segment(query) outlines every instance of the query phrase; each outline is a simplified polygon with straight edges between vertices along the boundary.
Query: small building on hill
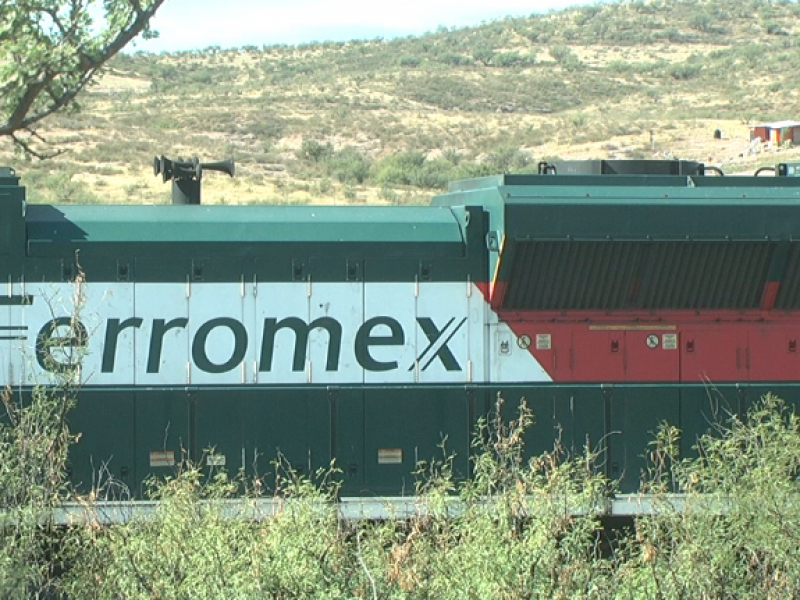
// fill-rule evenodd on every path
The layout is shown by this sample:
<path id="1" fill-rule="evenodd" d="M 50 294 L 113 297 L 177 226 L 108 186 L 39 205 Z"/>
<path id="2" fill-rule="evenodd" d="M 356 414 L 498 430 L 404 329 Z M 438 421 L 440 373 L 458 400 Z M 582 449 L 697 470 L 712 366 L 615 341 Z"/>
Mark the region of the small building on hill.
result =
<path id="1" fill-rule="evenodd" d="M 758 137 L 763 141 L 778 145 L 788 142 L 793 145 L 800 144 L 800 121 L 781 121 L 771 122 L 750 126 L 750 137 L 751 141 Z"/>

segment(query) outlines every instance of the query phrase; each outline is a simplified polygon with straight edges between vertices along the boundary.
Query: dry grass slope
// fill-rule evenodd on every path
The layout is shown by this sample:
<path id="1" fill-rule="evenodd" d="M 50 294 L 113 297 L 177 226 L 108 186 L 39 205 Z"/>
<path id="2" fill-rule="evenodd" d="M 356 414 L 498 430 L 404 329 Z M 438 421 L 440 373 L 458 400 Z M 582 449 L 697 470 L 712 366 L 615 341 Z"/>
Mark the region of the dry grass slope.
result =
<path id="1" fill-rule="evenodd" d="M 495 21 L 468 28 L 438 30 L 419 37 L 224 49 L 156 55 L 138 54 L 119 56 L 106 76 L 82 97 L 83 112 L 52 118 L 43 135 L 71 152 L 44 163 L 28 162 L 0 144 L 0 161 L 22 172 L 32 202 L 169 202 L 169 188 L 152 175 L 152 155 L 191 156 L 214 160 L 233 155 L 238 163 L 236 179 L 211 175 L 204 179 L 204 201 L 211 203 L 421 203 L 450 179 L 497 171 L 533 169 L 540 159 L 672 156 L 720 165 L 728 172 L 750 171 L 761 165 L 800 158 L 794 149 L 748 156 L 749 125 L 757 121 L 800 118 L 800 96 L 795 74 L 800 64 L 800 6 L 796 2 L 760 0 L 633 0 Z M 712 139 L 716 128 L 723 132 L 723 141 Z"/>

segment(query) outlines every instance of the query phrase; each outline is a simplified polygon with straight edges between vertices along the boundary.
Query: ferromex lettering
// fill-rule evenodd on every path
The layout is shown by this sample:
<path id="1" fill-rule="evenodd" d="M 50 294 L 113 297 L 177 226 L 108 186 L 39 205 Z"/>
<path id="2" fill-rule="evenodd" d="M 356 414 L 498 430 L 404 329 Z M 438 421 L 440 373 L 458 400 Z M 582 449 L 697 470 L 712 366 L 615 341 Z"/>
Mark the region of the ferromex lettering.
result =
<path id="1" fill-rule="evenodd" d="M 498 324 L 479 291 L 465 295 L 463 282 L 426 283 L 415 290 L 413 283 L 316 283 L 311 294 L 305 283 L 261 283 L 247 291 L 237 283 L 197 283 L 187 295 L 185 283 L 86 283 L 85 301 L 78 314 L 73 314 L 69 283 L 28 284 L 32 302 L 0 309 L 0 328 L 11 333 L 0 338 L 0 384 L 39 384 L 80 356 L 82 361 L 81 377 L 87 385 L 215 385 L 380 384 L 453 383 L 487 381 L 494 366 L 487 363 L 487 341 Z M 547 376 L 528 351 L 503 358 L 502 377 L 517 380 L 536 380 Z"/>

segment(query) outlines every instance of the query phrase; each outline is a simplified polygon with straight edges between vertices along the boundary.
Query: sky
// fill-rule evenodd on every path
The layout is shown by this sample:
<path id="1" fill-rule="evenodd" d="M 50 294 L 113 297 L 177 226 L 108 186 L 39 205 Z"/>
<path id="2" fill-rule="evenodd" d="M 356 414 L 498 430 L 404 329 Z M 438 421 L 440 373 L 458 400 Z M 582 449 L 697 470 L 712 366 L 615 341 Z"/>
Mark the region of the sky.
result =
<path id="1" fill-rule="evenodd" d="M 574 5 L 591 4 L 593 0 L 397 0 L 389 2 L 380 0 L 166 0 L 151 25 L 160 33 L 156 40 L 138 40 L 132 51 L 143 50 L 153 52 L 201 49 L 209 46 L 234 47 L 283 43 L 294 44 L 313 41 L 388 38 L 420 34 L 435 30 L 441 25 L 448 27 L 468 26 L 507 16 L 525 16 Z"/>

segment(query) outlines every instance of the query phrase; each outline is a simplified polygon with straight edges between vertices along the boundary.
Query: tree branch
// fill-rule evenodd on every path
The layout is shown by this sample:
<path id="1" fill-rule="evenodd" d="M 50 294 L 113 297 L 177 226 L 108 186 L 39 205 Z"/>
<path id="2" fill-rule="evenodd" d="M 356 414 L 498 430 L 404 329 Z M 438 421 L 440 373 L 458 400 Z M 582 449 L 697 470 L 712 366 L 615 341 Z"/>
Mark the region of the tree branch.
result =
<path id="1" fill-rule="evenodd" d="M 28 142 L 18 136 L 16 132 L 9 134 L 9 136 L 13 143 L 20 148 L 27 154 L 41 160 L 52 158 L 66 152 L 66 149 L 61 149 L 48 153 L 42 153 L 34 150 Z M 33 137 L 41 140 L 47 143 L 42 137 L 35 132 L 29 130 L 28 133 Z"/>
<path id="2" fill-rule="evenodd" d="M 29 37 L 47 46 L 45 50 L 59 50 L 59 56 L 64 45 L 74 49 L 71 54 L 55 62 L 47 52 L 33 73 L 26 74 L 26 81 L 14 85 L 12 72 L 11 81 L 3 86 L 4 95 L 19 98 L 9 106 L 10 111 L 4 122 L 0 121 L 0 136 L 7 136 L 27 154 L 39 158 L 49 158 L 62 152 L 46 154 L 34 151 L 29 143 L 18 135 L 20 131 L 32 132 L 31 128 L 50 115 L 74 103 L 76 97 L 97 74 L 107 62 L 147 28 L 150 21 L 165 0 L 154 0 L 148 8 L 143 8 L 140 0 L 127 0 L 123 15 L 123 24 L 97 52 L 85 50 L 94 40 L 85 32 L 80 24 L 85 6 L 80 0 L 70 0 L 71 10 L 66 22 L 62 19 L 58 7 L 35 4 L 20 9 L 33 9 L 33 13 L 26 11 L 32 21 L 10 26 L 9 34 L 2 37 L 2 42 L 12 44 L 16 41 L 15 30 L 26 31 L 21 47 L 6 49 L 6 56 L 20 55 L 15 61 L 20 70 L 25 66 L 28 48 L 24 46 L 24 38 Z M 48 14 L 60 35 L 58 42 L 53 42 L 42 32 L 35 14 Z"/>

